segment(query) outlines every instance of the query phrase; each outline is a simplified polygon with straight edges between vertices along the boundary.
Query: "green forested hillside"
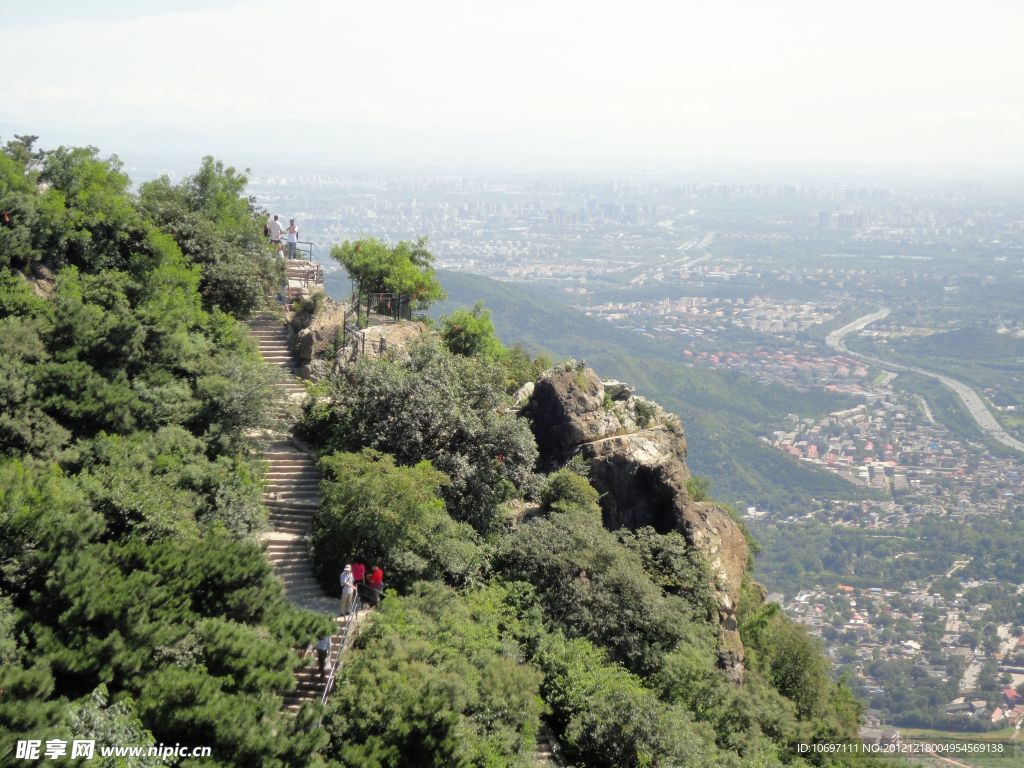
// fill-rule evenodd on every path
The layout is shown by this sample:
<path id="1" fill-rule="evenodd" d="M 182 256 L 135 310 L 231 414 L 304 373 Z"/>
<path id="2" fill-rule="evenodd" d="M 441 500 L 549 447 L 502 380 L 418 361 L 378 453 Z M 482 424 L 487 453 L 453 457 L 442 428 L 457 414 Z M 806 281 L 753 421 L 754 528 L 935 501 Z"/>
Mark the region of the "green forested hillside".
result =
<path id="1" fill-rule="evenodd" d="M 207 158 L 196 175 L 175 186 L 163 178 L 133 194 L 116 158 L 101 158 L 94 148 L 61 148 L 43 154 L 28 138 L 11 141 L 0 153 L 0 564 L 0 764 L 11 764 L 17 739 L 96 739 L 100 745 L 143 746 L 157 742 L 211 747 L 218 765 L 308 765 L 321 737 L 282 715 L 278 692 L 294 687 L 295 648 L 325 628 L 323 617 L 298 611 L 285 601 L 282 586 L 272 575 L 256 535 L 266 527 L 259 467 L 249 459 L 247 431 L 266 424 L 271 389 L 268 375 L 240 321 L 277 283 L 277 270 L 261 242 L 260 224 L 243 194 L 245 179 Z"/>
<path id="2" fill-rule="evenodd" d="M 812 497 L 855 498 L 862 492 L 844 481 L 801 464 L 762 444 L 756 436 L 781 423 L 788 412 L 809 415 L 849 407 L 851 400 L 826 393 L 801 393 L 782 387 L 762 386 L 734 373 L 691 369 L 678 362 L 675 350 L 641 336 L 616 329 L 606 322 L 591 319 L 565 306 L 557 299 L 533 288 L 505 283 L 463 273 L 441 272 L 441 280 L 450 298 L 433 312 L 438 315 L 481 299 L 491 311 L 498 334 L 507 343 L 521 342 L 534 351 L 549 351 L 554 357 L 584 359 L 604 377 L 622 379 L 682 417 L 690 446 L 688 461 L 693 472 L 711 478 L 715 495 L 724 501 L 766 505 L 774 508 L 806 511 Z M 338 275 L 334 284 L 328 278 L 328 290 L 343 296 L 348 284 Z"/>

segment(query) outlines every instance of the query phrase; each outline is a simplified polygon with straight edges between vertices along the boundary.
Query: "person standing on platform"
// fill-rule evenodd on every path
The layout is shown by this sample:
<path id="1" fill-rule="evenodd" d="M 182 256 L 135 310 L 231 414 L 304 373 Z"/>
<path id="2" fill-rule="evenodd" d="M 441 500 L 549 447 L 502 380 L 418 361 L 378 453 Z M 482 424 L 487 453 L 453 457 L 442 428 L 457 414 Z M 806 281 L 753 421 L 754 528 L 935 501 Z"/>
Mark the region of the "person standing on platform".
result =
<path id="1" fill-rule="evenodd" d="M 292 218 L 286 231 L 287 247 L 287 258 L 291 260 L 296 258 L 296 251 L 298 239 L 298 228 L 293 217 Z"/>
<path id="2" fill-rule="evenodd" d="M 372 601 L 375 606 L 379 603 L 383 596 L 383 586 L 384 574 L 382 569 L 378 566 L 374 566 L 367 578 L 367 584 L 371 591 L 371 597 Z"/>
<path id="3" fill-rule="evenodd" d="M 268 223 L 267 228 L 270 241 L 277 254 L 283 255 L 282 241 L 281 240 L 284 229 L 282 224 L 279 220 L 279 216 L 275 214 Z"/>

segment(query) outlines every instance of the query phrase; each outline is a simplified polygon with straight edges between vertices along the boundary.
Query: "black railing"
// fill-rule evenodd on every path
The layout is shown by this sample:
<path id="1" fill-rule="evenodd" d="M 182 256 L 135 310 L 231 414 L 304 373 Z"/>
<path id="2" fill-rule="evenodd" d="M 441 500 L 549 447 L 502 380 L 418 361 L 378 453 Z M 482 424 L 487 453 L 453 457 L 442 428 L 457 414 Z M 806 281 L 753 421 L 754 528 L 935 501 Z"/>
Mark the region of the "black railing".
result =
<path id="1" fill-rule="evenodd" d="M 329 659 L 330 667 L 330 674 L 326 682 L 321 699 L 321 710 L 318 725 L 322 724 L 323 716 L 323 709 L 334 686 L 337 673 L 341 664 L 341 658 L 350 637 L 356 618 L 361 607 L 361 600 L 357 592 L 347 615 L 345 625 L 338 643 L 337 649 L 333 652 L 333 659 Z"/>
<path id="2" fill-rule="evenodd" d="M 286 256 L 289 260 L 298 259 L 309 261 L 315 261 L 316 243 L 305 241 L 298 241 L 295 243 L 294 256 L 288 242 L 283 242 Z"/>
<path id="3" fill-rule="evenodd" d="M 348 308 L 343 319 L 342 346 L 354 345 L 358 354 L 365 354 L 367 346 L 379 354 L 384 352 L 387 346 L 386 339 L 382 336 L 375 341 L 367 338 L 366 328 L 373 325 L 395 324 L 405 320 L 411 320 L 412 312 L 411 298 L 408 294 L 390 293 L 361 293 L 354 291 Z"/>

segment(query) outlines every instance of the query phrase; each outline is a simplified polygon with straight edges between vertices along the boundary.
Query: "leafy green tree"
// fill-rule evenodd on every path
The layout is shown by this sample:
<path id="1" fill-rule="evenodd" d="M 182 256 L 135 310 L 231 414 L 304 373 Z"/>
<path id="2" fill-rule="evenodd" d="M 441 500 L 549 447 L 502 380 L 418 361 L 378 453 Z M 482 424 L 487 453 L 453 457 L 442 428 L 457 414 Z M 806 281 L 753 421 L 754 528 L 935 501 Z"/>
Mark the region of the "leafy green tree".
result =
<path id="1" fill-rule="evenodd" d="M 599 495 L 586 478 L 569 469 L 561 469 L 548 476 L 546 483 L 541 493 L 540 500 L 543 509 L 548 510 L 566 511 L 574 508 L 593 509 L 598 501 Z"/>
<path id="2" fill-rule="evenodd" d="M 695 723 L 683 707 L 666 704 L 652 691 L 643 687 L 640 679 L 608 661 L 604 653 L 584 639 L 567 640 L 555 634 L 544 642 L 537 661 L 544 673 L 542 689 L 545 700 L 553 711 L 553 720 L 568 758 L 575 764 L 591 766 L 728 766 L 727 757 L 714 748 L 714 738 L 710 730 Z"/>
<path id="3" fill-rule="evenodd" d="M 446 482 L 445 476 L 425 461 L 411 467 L 396 466 L 391 456 L 367 449 L 359 453 L 338 453 L 322 458 L 320 464 L 324 471 L 323 501 L 313 520 L 313 544 L 316 569 L 324 585 L 337 589 L 339 571 L 347 564 L 356 560 L 381 566 L 394 586 L 407 590 L 415 580 L 443 578 L 461 583 L 479 567 L 479 544 L 472 528 L 449 517 L 437 492 Z"/>
<path id="4" fill-rule="evenodd" d="M 471 309 L 460 308 L 455 310 L 449 315 L 441 318 L 440 325 L 440 335 L 446 346 L 452 353 L 468 356 L 480 356 L 490 358 L 498 358 L 504 350 L 503 346 L 496 336 L 494 326 L 489 312 L 479 300 Z"/>
<path id="5" fill-rule="evenodd" d="M 421 583 L 411 596 L 387 599 L 375 614 L 371 626 L 360 634 L 342 669 L 323 723 L 331 738 L 328 755 L 340 764 L 376 768 L 401 768 L 405 766 L 531 766 L 542 703 L 537 693 L 541 674 L 523 662 L 517 641 L 517 611 L 507 591 L 497 585 L 458 593 L 434 583 Z"/>
<path id="6" fill-rule="evenodd" d="M 102 518 L 89 507 L 86 498 L 74 481 L 64 476 L 58 469 L 27 465 L 18 460 L 1 460 L 0 466 L 0 589 L 23 604 L 32 592 L 41 588 L 60 553 L 84 545 L 100 536 L 104 528 Z"/>
<path id="7" fill-rule="evenodd" d="M 327 382 L 327 396 L 308 405 L 304 421 L 304 435 L 325 452 L 352 451 L 368 447 L 393 455 L 399 464 L 413 465 L 426 459 L 450 479 L 439 491 L 452 517 L 471 524 L 482 533 L 495 526 L 498 505 L 533 486 L 537 449 L 529 424 L 509 411 L 500 370 L 480 359 L 453 355 L 431 338 L 412 347 L 408 358 L 362 359 Z"/>
<path id="8" fill-rule="evenodd" d="M 135 710 L 135 702 L 130 698 L 123 698 L 116 702 L 111 702 L 106 686 L 101 684 L 93 692 L 72 704 L 68 714 L 69 731 L 77 737 L 95 739 L 98 745 L 109 746 L 154 746 L 155 742 L 153 736 L 141 723 Z M 133 764 L 146 768 L 157 768 L 165 764 L 162 758 L 142 756 L 133 759 Z M 99 765 L 105 768 L 117 768 L 117 759 L 100 757 Z"/>
<path id="9" fill-rule="evenodd" d="M 331 254 L 345 269 L 362 293 L 407 293 L 419 308 L 425 309 L 433 303 L 444 299 L 445 294 L 433 270 L 433 257 L 427 248 L 426 238 L 421 238 L 415 242 L 403 241 L 392 247 L 374 237 L 345 242 L 332 248 Z"/>
<path id="10" fill-rule="evenodd" d="M 141 185 L 139 196 L 140 207 L 149 214 L 157 225 L 172 235 L 185 256 L 202 269 L 201 293 L 207 308 L 216 308 L 243 319 L 266 302 L 282 279 L 281 266 L 270 251 L 262 235 L 261 215 L 246 195 L 247 176 L 207 155 L 196 173 L 174 186 L 166 176 Z"/>
<path id="11" fill-rule="evenodd" d="M 703 595 L 707 588 L 695 583 L 693 592 L 680 596 L 667 594 L 654 583 L 640 556 L 621 545 L 615 534 L 604 529 L 596 505 L 553 512 L 546 518 L 535 518 L 521 525 L 498 544 L 494 559 L 495 571 L 508 579 L 529 583 L 535 588 L 547 620 L 571 636 L 584 636 L 609 652 L 610 657 L 638 674 L 649 674 L 659 667 L 664 655 L 681 643 L 711 631 L 708 624 L 694 621 L 696 612 L 706 614 L 706 606 L 690 601 L 694 595 Z"/>

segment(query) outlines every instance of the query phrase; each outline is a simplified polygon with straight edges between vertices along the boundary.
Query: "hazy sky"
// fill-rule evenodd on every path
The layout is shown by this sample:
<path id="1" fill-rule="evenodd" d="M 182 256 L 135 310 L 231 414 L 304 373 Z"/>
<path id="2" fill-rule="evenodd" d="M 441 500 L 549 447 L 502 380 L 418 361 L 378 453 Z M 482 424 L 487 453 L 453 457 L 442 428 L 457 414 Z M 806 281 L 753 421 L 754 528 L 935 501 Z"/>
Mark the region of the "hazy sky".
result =
<path id="1" fill-rule="evenodd" d="M 854 3 L 820 0 L 629 2 L 542 2 L 312 0 L 275 4 L 248 2 L 38 2 L 34 8 L 4 0 L 7 32 L 0 56 L 0 131 L 41 133 L 44 141 L 101 142 L 105 151 L 153 140 L 187 152 L 207 140 L 211 151 L 277 157 L 351 157 L 361 153 L 444 159 L 460 156 L 518 162 L 694 163 L 840 169 L 899 167 L 987 171 L 998 168 L 1024 169 L 1024 4 L 1018 0 L 864 0 Z"/>

